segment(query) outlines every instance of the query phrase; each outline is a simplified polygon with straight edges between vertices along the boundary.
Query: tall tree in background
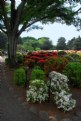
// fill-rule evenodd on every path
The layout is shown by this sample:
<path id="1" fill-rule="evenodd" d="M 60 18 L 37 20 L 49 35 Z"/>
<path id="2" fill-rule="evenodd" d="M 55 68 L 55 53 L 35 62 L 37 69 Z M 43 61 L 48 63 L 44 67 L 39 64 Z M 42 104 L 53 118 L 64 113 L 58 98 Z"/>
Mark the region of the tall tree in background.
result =
<path id="1" fill-rule="evenodd" d="M 75 37 L 73 38 L 67 42 L 67 49 L 69 50 L 73 50 L 74 48 L 74 43 L 76 39 Z"/>
<path id="2" fill-rule="evenodd" d="M 41 44 L 43 45 L 40 45 L 40 48 L 43 50 L 50 50 L 51 49 L 52 51 L 53 46 L 52 42 L 49 38 L 45 38 L 47 39 Z"/>
<path id="3" fill-rule="evenodd" d="M 66 39 L 64 37 L 60 37 L 58 40 L 56 48 L 58 50 L 63 50 L 67 49 L 67 46 L 65 42 L 66 42 Z"/>
<path id="4" fill-rule="evenodd" d="M 81 50 L 81 37 L 79 36 L 80 37 L 76 38 L 73 44 L 73 49 L 76 50 Z"/>
<path id="5" fill-rule="evenodd" d="M 71 6 L 64 5 L 67 4 L 66 1 L 67 0 L 20 0 L 20 1 L 17 5 L 17 0 L 0 0 L 0 21 L 1 19 L 0 23 L 0 27 L 1 31 L 5 32 L 7 34 L 8 38 L 8 55 L 9 61 L 11 66 L 14 66 L 16 61 L 15 59 L 16 57 L 16 53 L 17 43 L 18 39 L 22 32 L 26 30 L 35 23 L 39 21 L 43 22 L 44 23 L 49 22 L 47 21 L 53 22 L 61 20 L 65 21 L 68 25 L 69 24 L 73 22 L 74 22 L 75 15 L 78 14 L 81 9 L 81 8 L 75 11 L 74 12 Z"/>

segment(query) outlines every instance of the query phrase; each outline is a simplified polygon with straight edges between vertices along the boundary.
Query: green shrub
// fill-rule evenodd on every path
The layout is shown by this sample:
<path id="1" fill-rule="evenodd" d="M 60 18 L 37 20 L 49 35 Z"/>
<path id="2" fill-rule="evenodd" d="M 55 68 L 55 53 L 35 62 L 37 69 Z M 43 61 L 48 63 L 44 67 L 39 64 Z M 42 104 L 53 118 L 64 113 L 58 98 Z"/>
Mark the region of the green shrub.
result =
<path id="1" fill-rule="evenodd" d="M 81 62 L 81 56 L 80 56 L 76 54 L 70 53 L 72 54 L 68 54 L 74 59 L 75 62 Z"/>
<path id="2" fill-rule="evenodd" d="M 15 70 L 14 75 L 14 81 L 15 81 L 17 85 L 21 85 L 24 86 L 25 85 L 26 77 L 25 69 L 23 68 L 19 68 Z"/>
<path id="3" fill-rule="evenodd" d="M 68 64 L 68 60 L 66 58 L 62 57 L 51 57 L 47 59 L 47 61 L 44 66 L 44 70 L 46 74 L 47 74 L 52 71 L 62 72 L 67 64 Z"/>
<path id="4" fill-rule="evenodd" d="M 63 56 L 68 54 L 64 51 L 58 51 L 58 54 L 57 55 L 62 57 Z"/>
<path id="5" fill-rule="evenodd" d="M 75 86 L 81 87 L 81 63 L 79 62 L 71 62 L 65 67 L 64 74 L 68 76 L 66 77 L 68 77 L 70 81 L 70 85 Z"/>
<path id="6" fill-rule="evenodd" d="M 69 55 L 65 55 L 64 57 L 70 62 L 74 62 L 74 58 Z"/>
<path id="7" fill-rule="evenodd" d="M 30 85 L 38 87 L 38 88 L 42 86 L 43 84 L 44 86 L 44 80 L 34 79 L 36 80 L 30 80 Z"/>
<path id="8" fill-rule="evenodd" d="M 17 62 L 21 64 L 22 62 L 23 64 L 23 59 L 24 59 L 23 55 L 18 53 L 16 56 L 16 58 Z"/>
<path id="9" fill-rule="evenodd" d="M 45 76 L 45 75 L 44 71 L 39 67 L 38 66 L 34 67 L 34 69 L 32 71 L 31 76 L 31 80 L 40 79 L 40 80 L 44 80 Z"/>

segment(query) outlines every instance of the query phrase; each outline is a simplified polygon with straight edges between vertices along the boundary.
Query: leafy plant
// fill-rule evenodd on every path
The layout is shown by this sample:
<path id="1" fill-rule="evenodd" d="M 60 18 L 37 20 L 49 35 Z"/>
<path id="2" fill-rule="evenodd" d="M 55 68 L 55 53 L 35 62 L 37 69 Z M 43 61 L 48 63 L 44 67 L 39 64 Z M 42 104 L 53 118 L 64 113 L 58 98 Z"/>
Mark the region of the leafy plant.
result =
<path id="1" fill-rule="evenodd" d="M 32 71 L 31 76 L 31 80 L 40 79 L 40 80 L 44 80 L 45 76 L 45 75 L 44 71 L 39 67 L 38 66 L 34 67 L 34 69 Z"/>
<path id="2" fill-rule="evenodd" d="M 17 62 L 21 64 L 23 61 L 23 55 L 18 53 L 16 56 L 16 58 Z"/>
<path id="3" fill-rule="evenodd" d="M 65 55 L 66 55 L 68 54 L 64 51 L 58 51 L 58 56 L 62 56 L 61 57 Z"/>
<path id="4" fill-rule="evenodd" d="M 81 56 L 77 55 L 78 54 L 71 53 L 70 55 L 74 60 L 76 62 L 81 62 Z"/>
<path id="5" fill-rule="evenodd" d="M 70 81 L 70 85 L 75 86 L 81 87 L 81 63 L 79 62 L 71 62 L 65 67 L 64 72 L 64 74 L 68 76 L 66 77 L 68 77 Z"/>
<path id="6" fill-rule="evenodd" d="M 21 68 L 16 69 L 14 73 L 14 81 L 15 81 L 17 85 L 21 85 L 24 86 L 25 84 L 26 78 L 25 69 L 21 67 Z"/>
<path id="7" fill-rule="evenodd" d="M 74 58 L 69 55 L 64 55 L 65 58 L 70 62 L 74 62 Z"/>
<path id="8" fill-rule="evenodd" d="M 62 72 L 67 64 L 68 64 L 68 60 L 66 58 L 58 57 L 50 57 L 49 59 L 48 57 L 46 64 L 45 62 L 44 69 L 45 73 L 48 73 L 52 71 Z"/>

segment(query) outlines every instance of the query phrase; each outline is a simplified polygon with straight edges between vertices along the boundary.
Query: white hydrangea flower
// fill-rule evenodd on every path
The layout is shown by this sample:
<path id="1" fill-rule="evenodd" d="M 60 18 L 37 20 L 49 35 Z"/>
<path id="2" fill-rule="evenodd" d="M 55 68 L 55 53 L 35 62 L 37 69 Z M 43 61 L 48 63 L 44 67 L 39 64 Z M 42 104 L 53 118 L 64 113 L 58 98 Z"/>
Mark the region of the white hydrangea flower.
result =
<path id="1" fill-rule="evenodd" d="M 27 101 L 37 102 L 37 101 L 41 103 L 43 101 L 45 101 L 48 96 L 48 88 L 46 84 L 45 84 L 43 80 L 40 80 L 36 79 L 38 80 L 33 80 L 30 86 L 29 85 L 29 90 L 27 92 Z M 39 88 L 35 86 L 36 83 L 38 83 L 41 82 L 39 86 Z M 34 87 L 33 85 L 34 84 Z"/>
<path id="2" fill-rule="evenodd" d="M 58 73 L 54 71 L 53 71 L 49 74 L 49 78 L 51 79 L 51 91 L 54 96 L 54 101 L 55 99 L 56 105 L 59 107 L 57 108 L 61 108 L 65 111 L 68 111 L 74 108 L 76 104 L 76 101 L 70 97 L 73 95 L 69 93 L 71 92 L 69 92 L 70 90 L 67 83 L 68 83 L 69 80 L 68 80 L 67 76 L 64 75 L 60 73 Z"/>

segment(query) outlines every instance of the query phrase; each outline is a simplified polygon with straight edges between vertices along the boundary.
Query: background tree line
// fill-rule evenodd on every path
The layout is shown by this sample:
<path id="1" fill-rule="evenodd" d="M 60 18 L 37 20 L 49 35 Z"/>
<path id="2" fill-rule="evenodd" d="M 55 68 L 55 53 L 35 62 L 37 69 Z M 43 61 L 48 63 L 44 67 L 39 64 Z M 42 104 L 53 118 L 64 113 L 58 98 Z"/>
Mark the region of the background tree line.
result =
<path id="1" fill-rule="evenodd" d="M 51 40 L 47 37 L 42 37 L 37 39 L 33 37 L 22 37 L 21 39 L 21 36 L 18 40 L 18 44 L 17 49 L 18 50 L 22 51 L 20 50 L 26 51 L 41 50 L 81 50 L 81 38 L 79 35 L 76 39 L 75 37 L 70 40 L 69 39 L 67 43 L 66 44 L 66 39 L 64 37 L 60 37 L 57 41 L 57 44 L 55 45 L 53 45 L 52 40 Z M 0 49 L 5 50 L 7 50 L 8 39 L 6 35 L 7 34 L 5 34 L 2 32 L 0 32 Z"/>
<path id="2" fill-rule="evenodd" d="M 73 37 L 70 41 L 69 39 L 67 43 L 66 44 L 66 39 L 64 37 L 60 37 L 57 42 L 56 49 L 59 50 L 81 50 L 81 37 L 79 35 L 77 38 Z"/>

